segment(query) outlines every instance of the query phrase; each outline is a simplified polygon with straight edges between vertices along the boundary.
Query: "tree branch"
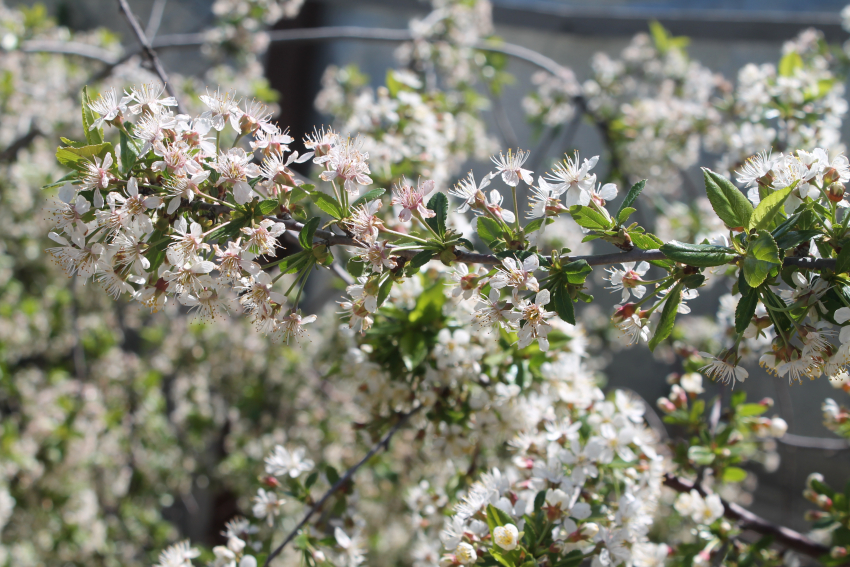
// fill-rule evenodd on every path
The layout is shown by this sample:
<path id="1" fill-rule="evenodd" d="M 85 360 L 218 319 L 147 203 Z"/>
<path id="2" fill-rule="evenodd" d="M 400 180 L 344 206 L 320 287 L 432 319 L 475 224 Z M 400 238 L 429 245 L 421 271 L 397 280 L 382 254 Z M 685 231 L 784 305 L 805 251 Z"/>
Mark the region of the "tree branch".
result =
<path id="1" fill-rule="evenodd" d="M 844 439 L 828 438 L 811 437 L 792 434 L 786 434 L 777 440 L 784 445 L 801 448 L 831 451 L 840 451 L 850 449 L 850 442 Z"/>
<path id="2" fill-rule="evenodd" d="M 774 524 L 737 504 L 721 500 L 724 507 L 724 516 L 740 523 L 742 528 L 757 532 L 763 535 L 773 536 L 776 542 L 790 549 L 814 558 L 818 558 L 829 553 L 830 548 L 814 541 L 806 536 L 788 528 Z M 694 489 L 704 496 L 708 493 L 702 486 L 668 473 L 666 473 L 663 481 L 665 485 L 679 492 L 689 492 Z"/>
<path id="3" fill-rule="evenodd" d="M 109 51 L 96 46 L 83 43 L 70 41 L 66 42 L 62 41 L 44 40 L 29 40 L 22 43 L 20 50 L 25 53 L 51 53 L 78 56 L 99 61 L 107 65 L 113 65 L 118 59 Z"/>
<path id="4" fill-rule="evenodd" d="M 370 450 L 361 460 L 346 471 L 308 511 L 302 519 L 288 535 L 281 544 L 272 551 L 265 560 L 263 567 L 268 567 L 273 559 L 277 557 L 283 550 L 297 535 L 300 530 L 318 510 L 320 510 L 330 497 L 348 483 L 355 473 L 377 453 L 388 448 L 391 439 L 409 419 L 413 415 L 419 411 L 423 406 L 419 405 L 408 412 L 400 415 L 397 423 Z"/>
<path id="5" fill-rule="evenodd" d="M 14 140 L 5 150 L 0 151 L 0 163 L 10 162 L 15 159 L 19 151 L 26 147 L 37 137 L 42 133 L 35 124 L 31 124 L 30 128 L 27 133 Z"/>
<path id="6" fill-rule="evenodd" d="M 132 12 L 126 0 L 118 0 L 119 6 L 142 47 L 143 52 L 152 65 L 154 70 L 160 79 L 164 84 L 169 94 L 177 100 L 177 107 L 178 113 L 183 113 L 182 107 L 172 84 L 169 82 L 168 77 L 157 55 L 140 24 Z"/>

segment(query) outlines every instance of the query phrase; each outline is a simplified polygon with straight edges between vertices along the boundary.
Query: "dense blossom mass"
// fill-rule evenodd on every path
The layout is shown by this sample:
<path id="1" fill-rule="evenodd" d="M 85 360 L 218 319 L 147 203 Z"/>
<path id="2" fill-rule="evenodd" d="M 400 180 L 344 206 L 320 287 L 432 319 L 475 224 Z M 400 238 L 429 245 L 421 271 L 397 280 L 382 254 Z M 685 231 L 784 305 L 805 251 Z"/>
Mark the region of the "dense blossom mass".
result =
<path id="1" fill-rule="evenodd" d="M 316 104 L 331 124 L 296 133 L 271 120 L 277 111 L 257 60 L 269 43 L 268 26 L 298 14 L 302 0 L 217 0 L 212 7 L 215 25 L 197 36 L 213 68 L 202 78 L 155 77 L 107 33 L 71 33 L 48 21 L 42 9 L 0 10 L 0 196 L 0 314 L 0 565 L 54 564 L 255 567 L 265 564 L 562 567 L 846 564 L 850 548 L 850 497 L 813 472 L 803 488 L 813 531 L 804 535 L 744 510 L 756 498 L 756 474 L 780 470 L 778 443 L 801 442 L 782 402 L 746 399 L 752 383 L 772 377 L 783 387 L 819 378 L 836 388 L 820 409 L 827 430 L 850 439 L 850 298 L 847 195 L 850 167 L 840 137 L 848 56 L 810 29 L 784 45 L 778 64 L 745 65 L 732 83 L 688 56 L 685 41 L 654 24 L 617 55 L 597 54 L 583 85 L 568 68 L 495 38 L 486 0 L 433 0 L 430 14 L 414 20 L 383 85 L 374 89 L 354 65 L 326 69 Z M 542 67 L 521 105 L 542 142 L 531 152 L 512 143 L 500 95 L 511 82 L 506 52 Z M 651 405 L 606 360 L 635 344 L 676 365 L 666 394 Z M 606 153 L 550 155 L 550 147 L 571 147 L 579 121 L 587 119 L 601 133 Z M 704 193 L 688 175 L 705 150 L 721 157 L 703 171 Z M 702 318 L 706 298 L 720 297 L 716 316 Z M 834 451 L 846 447 L 840 438 L 813 441 Z M 608 317 L 592 301 L 610 290 Z M 605 374 L 631 387 L 603 390 Z M 713 398 L 707 379 L 726 389 Z M 98 70 L 77 64 L 95 57 Z"/>

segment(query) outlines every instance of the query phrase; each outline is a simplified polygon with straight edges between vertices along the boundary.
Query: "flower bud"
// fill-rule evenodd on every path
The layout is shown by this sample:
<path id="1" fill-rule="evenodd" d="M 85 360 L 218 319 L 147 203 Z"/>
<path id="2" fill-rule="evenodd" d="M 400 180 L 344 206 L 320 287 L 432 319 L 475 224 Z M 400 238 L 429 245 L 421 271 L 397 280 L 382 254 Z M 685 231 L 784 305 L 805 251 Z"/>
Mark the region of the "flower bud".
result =
<path id="1" fill-rule="evenodd" d="M 808 488 L 803 491 L 803 497 L 813 503 L 817 504 L 817 500 L 819 495 L 813 490 Z"/>
<path id="2" fill-rule="evenodd" d="M 599 525 L 593 522 L 588 522 L 581 527 L 581 535 L 586 539 L 591 539 L 597 535 L 599 531 Z"/>
<path id="3" fill-rule="evenodd" d="M 824 172 L 823 177 L 824 183 L 832 184 L 833 182 L 837 182 L 840 178 L 840 174 L 835 168 L 831 167 Z"/>
<path id="4" fill-rule="evenodd" d="M 835 202 L 839 202 L 843 200 L 844 195 L 845 191 L 845 185 L 839 182 L 834 182 L 828 186 L 827 191 L 827 196 L 830 201 Z"/>
<path id="5" fill-rule="evenodd" d="M 758 402 L 758 404 L 768 408 L 772 408 L 774 405 L 774 401 L 771 397 L 766 397 L 764 398 Z"/>
<path id="6" fill-rule="evenodd" d="M 667 413 L 671 413 L 675 411 L 676 407 L 667 397 L 662 397 L 657 400 L 657 406 L 662 412 Z"/>
<path id="7" fill-rule="evenodd" d="M 778 417 L 773 417 L 770 421 L 769 430 L 771 436 L 775 438 L 779 438 L 783 437 L 786 433 L 788 429 L 788 425 L 782 418 Z"/>
<path id="8" fill-rule="evenodd" d="M 837 559 L 842 558 L 847 556 L 848 552 L 846 547 L 837 546 L 830 549 L 830 557 Z"/>
<path id="9" fill-rule="evenodd" d="M 824 483 L 824 476 L 820 473 L 814 472 L 807 476 L 806 485 L 809 489 L 814 490 L 813 483 L 815 480 L 819 483 Z"/>
<path id="10" fill-rule="evenodd" d="M 809 510 L 804 513 L 804 520 L 811 522 L 817 521 L 824 518 L 828 516 L 827 512 L 813 510 Z"/>
<path id="11" fill-rule="evenodd" d="M 617 308 L 612 318 L 615 323 L 618 323 L 630 318 L 634 315 L 637 309 L 635 303 L 628 303 Z"/>
<path id="12" fill-rule="evenodd" d="M 670 399 L 677 408 L 687 407 L 688 403 L 688 399 L 687 395 L 685 391 L 681 386 L 677 385 L 673 385 L 671 389 Z"/>
<path id="13" fill-rule="evenodd" d="M 815 503 L 821 508 L 825 510 L 830 510 L 833 504 L 832 500 L 827 496 L 822 494 L 818 495 Z"/>

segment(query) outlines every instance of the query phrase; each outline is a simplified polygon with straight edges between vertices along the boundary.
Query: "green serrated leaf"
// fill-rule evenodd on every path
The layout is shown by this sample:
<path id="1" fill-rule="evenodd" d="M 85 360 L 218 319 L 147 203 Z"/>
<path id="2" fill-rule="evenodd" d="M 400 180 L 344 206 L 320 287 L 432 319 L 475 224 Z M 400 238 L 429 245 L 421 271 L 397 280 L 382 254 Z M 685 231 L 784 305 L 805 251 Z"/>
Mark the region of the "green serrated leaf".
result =
<path id="1" fill-rule="evenodd" d="M 743 261 L 742 267 L 746 281 L 751 287 L 757 287 L 761 285 L 773 268 L 781 265 L 781 260 L 779 256 L 779 250 L 771 235 L 766 231 L 762 230 L 757 233 L 755 238 L 751 238 L 749 242 L 746 254 Z"/>
<path id="2" fill-rule="evenodd" d="M 672 241 L 662 245 L 658 249 L 670 259 L 685 264 L 698 267 L 709 267 L 727 264 L 734 261 L 737 257 L 733 250 L 724 247 L 702 244 L 689 244 L 676 241 Z"/>
<path id="3" fill-rule="evenodd" d="M 409 260 L 405 267 L 405 271 L 408 276 L 412 275 L 418 271 L 423 266 L 427 264 L 430 260 L 436 256 L 435 252 L 431 250 L 425 250 L 418 253 Z"/>
<path id="4" fill-rule="evenodd" d="M 355 201 L 351 203 L 350 208 L 354 208 L 358 206 L 372 201 L 380 197 L 385 193 L 385 189 L 381 188 L 377 188 L 369 191 L 358 197 Z"/>
<path id="5" fill-rule="evenodd" d="M 56 159 L 63 165 L 70 168 L 81 170 L 85 168 L 85 162 L 92 161 L 94 157 L 98 157 L 101 161 L 107 154 L 113 154 L 113 149 L 112 144 L 107 142 L 95 145 L 91 145 L 80 147 L 63 147 L 57 148 Z"/>
<path id="6" fill-rule="evenodd" d="M 605 230 L 610 228 L 613 224 L 612 220 L 606 217 L 594 208 L 580 205 L 574 205 L 569 209 L 570 214 L 573 218 L 580 226 L 593 230 Z"/>
<path id="7" fill-rule="evenodd" d="M 670 336 L 674 327 L 676 317 L 682 297 L 682 283 L 677 283 L 668 294 L 662 310 L 661 316 L 653 336 L 648 343 L 650 350 L 654 351 L 658 344 L 665 339 Z"/>
<path id="8" fill-rule="evenodd" d="M 353 277 L 357 278 L 363 275 L 365 264 L 357 258 L 350 258 L 347 263 L 347 270 Z"/>
<path id="9" fill-rule="evenodd" d="M 433 217 L 425 219 L 431 228 L 441 237 L 445 237 L 446 231 L 446 224 L 448 213 L 448 200 L 444 193 L 435 193 L 428 203 L 427 208 L 437 214 Z"/>
<path id="10" fill-rule="evenodd" d="M 785 77 L 790 77 L 794 75 L 797 69 L 803 67 L 803 61 L 801 55 L 795 51 L 790 51 L 782 57 L 779 63 L 778 70 L 780 76 Z"/>
<path id="11" fill-rule="evenodd" d="M 756 403 L 751 403 L 749 404 L 740 404 L 736 409 L 736 415 L 739 417 L 750 417 L 760 415 L 766 412 L 769 408 L 765 405 Z"/>
<path id="12" fill-rule="evenodd" d="M 750 288 L 747 292 L 742 294 L 735 311 L 735 329 L 737 333 L 742 333 L 746 330 L 755 314 L 759 301 L 759 296 L 755 289 Z"/>
<path id="13" fill-rule="evenodd" d="M 742 229 L 747 226 L 753 211 L 752 203 L 726 178 L 704 167 L 703 169 L 707 195 L 713 209 L 720 219 L 730 228 L 734 229 L 738 228 Z"/>
<path id="14" fill-rule="evenodd" d="M 624 225 L 628 219 L 637 209 L 631 207 L 627 207 L 618 212 L 617 217 L 617 221 L 620 226 Z"/>
<path id="15" fill-rule="evenodd" d="M 279 208 L 280 204 L 277 199 L 270 199 L 259 202 L 258 207 L 259 212 L 263 215 L 268 215 L 275 211 Z"/>
<path id="16" fill-rule="evenodd" d="M 489 243 L 502 237 L 502 228 L 500 224 L 491 218 L 481 216 L 477 218 L 477 232 L 482 241 L 486 243 Z"/>
<path id="17" fill-rule="evenodd" d="M 320 217 L 312 217 L 306 221 L 299 235 L 299 242 L 304 249 L 311 249 L 313 246 L 313 241 L 316 230 L 320 222 Z"/>
<path id="18" fill-rule="evenodd" d="M 850 272 L 850 242 L 849 244 L 844 245 L 836 259 L 836 266 L 835 270 L 836 274 L 846 273 Z"/>
<path id="19" fill-rule="evenodd" d="M 119 132 L 120 140 L 120 152 L 122 171 L 124 174 L 128 173 L 138 157 L 138 149 L 134 141 L 122 130 Z M 126 128 L 132 128 L 132 124 L 127 123 Z"/>
<path id="20" fill-rule="evenodd" d="M 622 212 L 633 204 L 644 188 L 647 180 L 641 180 L 632 186 L 620 206 L 615 216 L 619 219 Z"/>
<path id="21" fill-rule="evenodd" d="M 84 86 L 82 90 L 81 102 L 82 110 L 82 120 L 87 142 L 90 145 L 95 145 L 102 144 L 104 140 L 102 131 L 98 128 L 91 128 L 96 119 L 94 114 L 90 107 L 91 101 L 87 91 L 87 87 Z"/>
<path id="22" fill-rule="evenodd" d="M 768 229 L 775 216 L 783 209 L 785 202 L 790 195 L 797 183 L 796 180 L 792 185 L 783 189 L 775 191 L 766 196 L 755 209 L 750 217 L 747 227 L 748 231 Z"/>
<path id="23" fill-rule="evenodd" d="M 339 220 L 343 218 L 342 209 L 337 200 L 333 197 L 324 193 L 316 191 L 309 194 L 311 199 L 319 209 L 328 214 L 332 217 Z"/>
<path id="24" fill-rule="evenodd" d="M 823 232 L 816 230 L 802 230 L 800 231 L 791 231 L 783 233 L 781 236 L 775 238 L 777 245 L 780 250 L 785 250 L 796 247 L 805 242 L 809 241 L 813 238 L 821 237 Z"/>
<path id="25" fill-rule="evenodd" d="M 575 324 L 575 315 L 573 302 L 568 292 L 564 285 L 552 290 L 552 304 L 555 311 L 560 318 L 564 321 L 571 324 Z"/>
<path id="26" fill-rule="evenodd" d="M 294 187 L 290 193 L 289 198 L 289 203 L 294 204 L 307 197 L 311 194 L 313 187 L 312 185 L 303 185 Z"/>
<path id="27" fill-rule="evenodd" d="M 379 308 L 385 302 L 391 291 L 394 281 L 392 277 L 388 277 L 380 287 L 377 298 L 377 304 Z"/>

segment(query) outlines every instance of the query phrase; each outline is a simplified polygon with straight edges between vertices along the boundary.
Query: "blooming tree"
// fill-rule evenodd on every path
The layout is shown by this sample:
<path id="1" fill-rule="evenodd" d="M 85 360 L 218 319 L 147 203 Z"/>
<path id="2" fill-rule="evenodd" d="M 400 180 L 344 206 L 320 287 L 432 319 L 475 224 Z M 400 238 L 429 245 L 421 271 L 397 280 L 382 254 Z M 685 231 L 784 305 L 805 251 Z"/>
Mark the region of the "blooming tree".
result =
<path id="1" fill-rule="evenodd" d="M 160 358 L 128 386 L 112 377 L 129 363 L 104 360 L 95 385 L 75 358 L 77 379 L 58 382 L 17 370 L 4 386 L 12 451 L 0 484 L 0 521 L 39 527 L 35 536 L 9 523 L 3 531 L 33 543 L 1 547 L 0 562 L 20 562 L 49 550 L 63 560 L 141 561 L 134 544 L 163 546 L 167 528 L 156 507 L 170 491 L 191 498 L 185 483 L 209 486 L 210 478 L 187 455 L 217 455 L 215 478 L 233 496 L 216 545 L 173 544 L 159 554 L 157 566 L 182 567 L 206 561 L 218 566 L 380 564 L 546 566 L 845 564 L 850 542 L 850 498 L 813 471 L 805 487 L 814 533 L 806 536 L 743 508 L 754 468 L 777 468 L 776 439 L 786 439 L 788 426 L 769 399 L 747 402 L 745 361 L 757 360 L 764 371 L 793 384 L 820 378 L 850 392 L 850 251 L 846 191 L 850 165 L 839 144 L 846 55 L 809 31 L 786 45 L 778 66 L 744 67 L 734 88 L 687 56 L 685 42 L 654 24 L 615 60 L 600 54 L 585 85 L 554 61 L 493 38 L 486 1 L 434 1 L 434 11 L 395 37 L 404 69 L 391 70 L 380 90 L 366 89 L 353 68 L 327 70 L 316 106 L 334 115 L 334 122 L 297 135 L 272 120 L 273 108 L 248 94 L 189 80 L 176 90 L 126 0 L 118 1 L 143 47 L 140 56 L 156 73 L 82 88 L 81 119 L 75 138 L 62 137 L 54 160 L 62 170 L 42 189 L 51 195 L 47 252 L 66 275 L 95 283 L 138 320 L 122 332 L 143 335 Z M 543 68 L 523 107 L 547 137 L 585 117 L 599 127 L 610 152 L 611 172 L 603 179 L 599 156 L 563 155 L 542 172 L 528 150 L 497 143 L 486 133 L 482 114 L 507 82 L 504 55 L 522 58 Z M 602 391 L 585 324 L 595 267 L 619 300 L 601 334 L 614 346 L 676 353 L 682 364 L 654 409 L 631 390 Z M 219 76 L 256 73 L 255 58 L 270 37 L 252 31 L 297 12 L 301 2 L 217 1 L 218 26 L 202 38 L 212 56 L 227 51 L 241 67 L 219 69 Z M 2 47 L 17 57 L 60 49 L 36 38 L 30 12 L 2 12 L 11 30 Z M 681 335 L 700 290 L 725 285 L 713 337 Z M 311 285 L 324 270 L 342 282 L 346 295 L 323 313 L 304 312 Z M 705 186 L 691 204 L 672 202 L 704 148 L 722 156 L 702 172 Z M 827 429 L 849 439 L 848 409 L 831 398 L 822 404 Z M 49 492 L 66 469 L 95 476 L 57 497 Z M 55 468 L 39 502 L 28 500 L 27 483 L 45 475 L 43 462 Z M 179 359 L 202 352 L 201 341 L 216 353 L 182 373 L 172 370 Z M 467 157 L 489 157 L 491 165 L 482 176 L 458 171 Z M 64 507 L 61 519 L 39 523 L 37 511 L 57 501 Z M 707 400 L 702 377 L 727 385 L 726 395 Z M 73 56 L 91 57 L 93 40 L 75 39 Z M 116 446 L 108 457 L 119 464 L 97 462 L 95 446 Z M 169 386 L 145 377 L 154 371 L 177 376 Z M 175 327 L 171 338 L 152 337 L 164 323 Z M 116 308 L 98 296 L 95 312 Z M 48 418 L 37 419 L 39 404 L 48 403 Z M 100 468 L 112 488 L 96 486 Z M 45 133 L 31 129 L 21 147 Z M 67 84 L 55 104 L 67 104 Z M 312 164 L 309 178 L 295 172 Z"/>

